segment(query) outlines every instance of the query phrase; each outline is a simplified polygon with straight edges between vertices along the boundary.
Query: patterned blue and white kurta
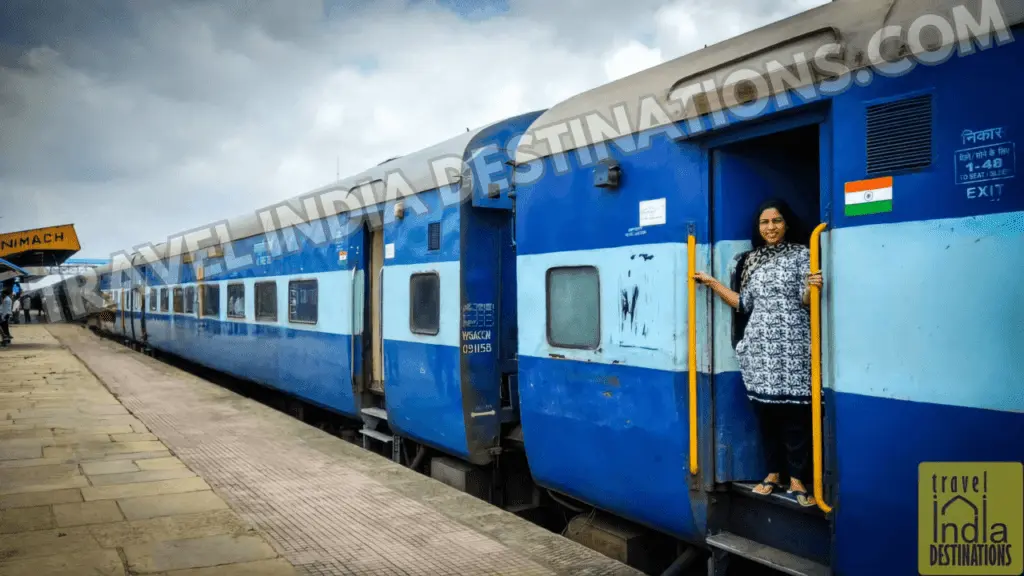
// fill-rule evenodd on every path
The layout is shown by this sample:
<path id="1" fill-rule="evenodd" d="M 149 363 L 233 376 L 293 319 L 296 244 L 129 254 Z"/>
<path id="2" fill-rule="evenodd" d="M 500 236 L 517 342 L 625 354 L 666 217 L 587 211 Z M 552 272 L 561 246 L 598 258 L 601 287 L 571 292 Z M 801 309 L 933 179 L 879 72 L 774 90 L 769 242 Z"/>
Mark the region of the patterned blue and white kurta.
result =
<path id="1" fill-rule="evenodd" d="M 742 338 L 736 347 L 743 379 L 751 400 L 762 402 L 806 404 L 810 402 L 810 327 L 809 308 L 803 304 L 802 298 L 806 290 L 806 279 L 810 271 L 809 248 L 797 244 L 781 243 L 774 246 L 761 246 L 747 258 L 746 267 L 751 267 L 740 293 L 740 307 L 750 316 Z"/>

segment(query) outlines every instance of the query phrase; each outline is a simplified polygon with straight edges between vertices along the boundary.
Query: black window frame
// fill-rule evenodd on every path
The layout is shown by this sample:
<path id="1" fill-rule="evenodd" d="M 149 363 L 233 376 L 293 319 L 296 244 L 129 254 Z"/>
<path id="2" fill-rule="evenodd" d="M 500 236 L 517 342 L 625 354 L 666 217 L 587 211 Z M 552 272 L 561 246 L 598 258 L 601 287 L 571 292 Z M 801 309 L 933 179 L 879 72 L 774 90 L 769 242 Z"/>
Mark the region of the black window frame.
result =
<path id="1" fill-rule="evenodd" d="M 245 302 L 245 284 L 241 282 L 234 282 L 226 284 L 226 300 L 227 304 L 226 311 L 226 317 L 236 319 L 246 319 Z M 241 298 L 243 302 L 243 309 L 241 315 L 235 314 L 231 305 L 232 303 L 232 290 L 235 288 L 241 288 Z"/>
<path id="2" fill-rule="evenodd" d="M 571 266 L 557 266 L 549 268 L 546 272 L 545 283 L 545 307 L 546 339 L 549 346 L 566 349 L 585 350 L 596 350 L 601 346 L 602 320 L 600 306 L 601 284 L 599 269 L 592 265 L 573 265 Z M 552 340 L 551 325 L 551 279 L 554 272 L 565 270 L 592 270 L 597 281 L 597 300 L 598 304 L 597 311 L 597 330 L 596 341 L 593 346 L 558 343 Z"/>
<path id="3" fill-rule="evenodd" d="M 201 295 L 200 302 L 200 306 L 198 312 L 200 317 L 209 318 L 220 318 L 220 284 L 216 282 L 209 283 L 203 283 L 198 286 Z M 214 293 L 215 297 L 210 298 L 210 292 Z M 213 305 L 212 312 L 209 306 L 212 301 Z"/>
<path id="4" fill-rule="evenodd" d="M 166 312 L 169 310 L 169 306 L 168 302 L 169 298 L 169 293 L 168 288 L 160 288 L 160 312 Z"/>
<path id="5" fill-rule="evenodd" d="M 184 289 L 184 314 L 196 315 L 196 294 L 195 285 L 187 285 Z"/>
<path id="6" fill-rule="evenodd" d="M 419 272 L 410 275 L 409 284 L 409 328 L 411 333 L 421 335 L 435 336 L 439 334 L 440 324 L 440 309 L 441 291 L 440 277 L 438 271 L 431 271 L 427 272 Z M 435 308 L 437 321 L 436 327 L 431 331 L 428 329 L 417 328 L 414 321 L 416 317 L 414 306 L 416 300 L 414 292 L 414 282 L 419 277 L 432 277 L 435 279 L 437 288 L 436 290 L 437 296 Z"/>
<path id="7" fill-rule="evenodd" d="M 174 314 L 185 314 L 184 295 L 184 286 L 177 286 L 173 288 L 172 296 L 173 300 L 172 310 Z M 179 306 L 179 302 L 182 304 Z"/>
<path id="8" fill-rule="evenodd" d="M 149 291 L 149 304 L 148 311 L 153 312 L 158 312 L 159 296 L 159 291 L 156 287 L 151 287 Z"/>
<path id="9" fill-rule="evenodd" d="M 287 288 L 288 306 L 288 322 L 296 324 L 315 325 L 318 323 L 319 313 L 319 284 L 317 278 L 298 278 L 289 280 Z M 312 321 L 303 319 L 296 319 L 294 315 L 295 308 L 293 308 L 291 298 L 293 285 L 298 284 L 306 284 L 311 282 L 316 290 L 315 295 L 316 299 L 315 308 L 315 316 Z"/>
<path id="10" fill-rule="evenodd" d="M 277 322 L 279 316 L 278 312 L 277 287 L 277 283 L 274 279 L 267 281 L 254 282 L 254 319 L 258 322 Z M 265 314 L 261 316 L 260 298 L 261 288 L 270 285 L 273 289 L 271 301 L 273 302 L 273 316 L 269 317 Z"/>

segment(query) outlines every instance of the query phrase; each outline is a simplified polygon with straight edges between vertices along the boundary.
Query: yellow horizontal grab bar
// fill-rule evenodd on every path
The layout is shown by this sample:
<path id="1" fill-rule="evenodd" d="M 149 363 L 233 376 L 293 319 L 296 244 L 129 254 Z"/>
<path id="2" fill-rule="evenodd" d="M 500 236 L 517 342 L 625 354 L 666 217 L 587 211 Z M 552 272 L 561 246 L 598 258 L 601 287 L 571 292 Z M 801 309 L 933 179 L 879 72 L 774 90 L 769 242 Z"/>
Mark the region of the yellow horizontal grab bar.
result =
<path id="1" fill-rule="evenodd" d="M 813 493 L 818 507 L 827 514 L 833 509 L 823 501 L 823 449 L 821 408 L 822 404 L 820 306 L 820 287 L 811 284 L 810 290 L 811 354 L 811 394 L 813 453 Z M 815 274 L 820 272 L 820 251 L 819 244 L 821 232 L 827 227 L 827 223 L 820 223 L 812 232 L 810 243 L 810 273 Z"/>
<path id="2" fill-rule="evenodd" d="M 697 373 L 696 350 L 696 282 L 694 276 L 696 272 L 696 240 L 694 235 L 688 235 L 688 365 L 689 387 L 689 461 L 690 473 L 694 475 L 698 474 L 697 425 Z"/>

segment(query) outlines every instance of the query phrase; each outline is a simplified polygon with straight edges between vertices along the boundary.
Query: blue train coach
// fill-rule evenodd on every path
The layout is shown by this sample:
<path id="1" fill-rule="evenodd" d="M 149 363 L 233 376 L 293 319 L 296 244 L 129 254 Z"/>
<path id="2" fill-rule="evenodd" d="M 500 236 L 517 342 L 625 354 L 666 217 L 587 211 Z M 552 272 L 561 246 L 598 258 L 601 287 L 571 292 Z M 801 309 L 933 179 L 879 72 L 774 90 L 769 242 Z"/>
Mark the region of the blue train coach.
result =
<path id="1" fill-rule="evenodd" d="M 393 443 L 393 457 L 402 460 L 404 439 L 479 466 L 491 463 L 505 433 L 514 425 L 516 300 L 510 153 L 515 139 L 539 113 L 529 113 L 498 122 L 402 158 L 394 159 L 335 184 L 231 221 L 215 223 L 152 248 L 128 255 L 99 270 L 99 289 L 112 310 L 90 320 L 97 329 L 139 345 L 273 388 L 364 424 L 365 443 Z"/>
<path id="2" fill-rule="evenodd" d="M 533 479 L 540 485 L 711 550 L 713 570 L 720 574 L 729 556 L 738 553 L 795 573 L 916 574 L 920 549 L 922 570 L 977 564 L 978 554 L 919 531 L 919 496 L 931 507 L 931 475 L 918 483 L 921 462 L 1024 461 L 1024 384 L 1021 270 L 1024 266 L 1024 189 L 1014 161 L 1024 122 L 1012 93 L 1021 86 L 1023 3 L 1010 1 L 839 0 L 579 95 L 546 110 L 520 140 L 516 155 L 519 388 L 523 435 Z M 821 265 L 825 285 L 811 303 L 813 350 L 818 350 L 813 418 L 814 476 L 803 479 L 819 503 L 808 510 L 783 493 L 759 498 L 750 489 L 766 475 L 761 435 L 738 368 L 734 310 L 690 279 L 699 270 L 729 284 L 738 256 L 750 249 L 755 209 L 769 197 L 783 197 L 815 232 L 811 239 L 812 266 Z M 1020 549 L 984 548 L 981 563 L 1011 558 L 1020 571 Z M 1019 519 L 1020 493 L 1001 496 Z"/>

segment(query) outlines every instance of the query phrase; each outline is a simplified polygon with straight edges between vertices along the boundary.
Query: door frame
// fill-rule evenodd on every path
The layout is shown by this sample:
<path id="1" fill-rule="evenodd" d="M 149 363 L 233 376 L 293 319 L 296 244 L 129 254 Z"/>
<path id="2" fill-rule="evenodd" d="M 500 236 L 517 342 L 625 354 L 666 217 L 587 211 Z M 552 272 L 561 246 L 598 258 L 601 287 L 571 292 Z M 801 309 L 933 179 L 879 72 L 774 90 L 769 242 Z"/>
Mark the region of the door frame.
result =
<path id="1" fill-rule="evenodd" d="M 119 290 L 120 302 L 120 319 L 121 329 L 122 335 L 127 336 L 126 321 L 126 304 L 128 301 L 127 295 L 128 291 L 123 288 Z"/>
<path id="2" fill-rule="evenodd" d="M 376 394 L 384 394 L 385 370 L 383 348 L 384 343 L 383 332 L 384 299 L 383 288 L 383 273 L 385 265 L 385 232 L 383 224 L 376 226 L 365 220 L 363 226 L 366 253 L 364 283 L 363 364 L 364 391 Z M 373 388 L 377 351 L 379 351 L 381 390 Z M 378 314 L 376 319 L 373 314 L 373 301 L 375 294 L 379 294 Z M 380 242 L 379 270 L 376 263 L 375 247 L 378 237 Z"/>
<path id="3" fill-rule="evenodd" d="M 730 126 L 689 140 L 701 146 L 701 179 L 707 201 L 708 250 L 707 265 L 716 278 L 727 270 L 716 270 L 715 190 L 715 152 L 726 146 L 814 125 L 818 126 L 818 220 L 806 223 L 811 229 L 822 221 L 830 224 L 821 235 L 820 251 L 822 272 L 826 286 L 831 283 L 831 246 L 828 240 L 832 221 L 832 130 L 833 126 L 831 102 L 825 102 L 806 106 L 796 110 Z M 830 393 L 834 381 L 832 332 L 833 304 L 829 292 L 823 289 L 821 309 L 821 365 L 823 408 L 822 413 L 824 497 L 831 506 L 836 492 L 833 477 L 836 464 L 834 403 Z M 718 482 L 715 458 L 718 447 L 716 432 L 719 413 L 714 403 L 716 379 L 715 370 L 715 328 L 717 324 L 713 303 L 716 296 L 709 292 L 704 325 L 706 330 L 704 358 L 710 367 L 709 380 L 710 416 L 707 429 L 701 430 L 701 477 L 705 490 L 712 491 L 721 485 L 736 481 L 730 478 Z M 805 480 L 809 490 L 813 490 L 813 477 Z"/>
<path id="4" fill-rule="evenodd" d="M 348 352 L 350 365 L 349 369 L 350 383 L 357 410 L 363 403 L 362 394 L 368 390 L 369 373 L 367 369 L 367 326 L 370 310 L 368 301 L 370 253 L 368 248 L 369 228 L 365 221 L 361 221 L 358 228 L 349 232 L 345 245 L 348 277 L 351 291 L 347 305 L 350 309 L 351 316 L 349 325 L 351 341 Z M 350 225 L 354 216 L 350 215 Z M 359 282 L 359 273 L 363 276 Z"/>

